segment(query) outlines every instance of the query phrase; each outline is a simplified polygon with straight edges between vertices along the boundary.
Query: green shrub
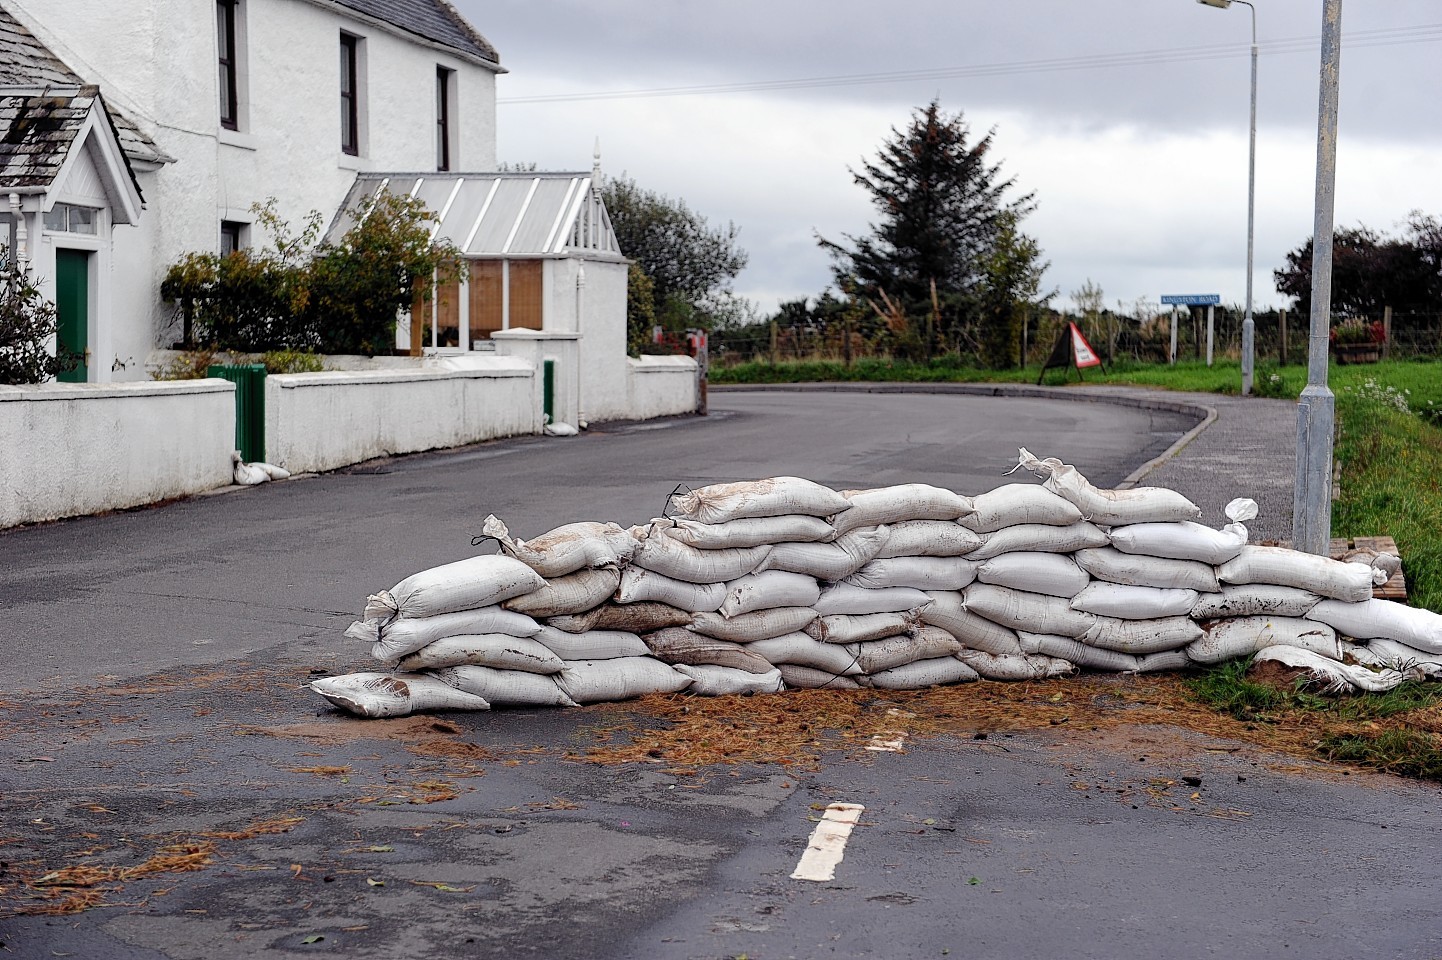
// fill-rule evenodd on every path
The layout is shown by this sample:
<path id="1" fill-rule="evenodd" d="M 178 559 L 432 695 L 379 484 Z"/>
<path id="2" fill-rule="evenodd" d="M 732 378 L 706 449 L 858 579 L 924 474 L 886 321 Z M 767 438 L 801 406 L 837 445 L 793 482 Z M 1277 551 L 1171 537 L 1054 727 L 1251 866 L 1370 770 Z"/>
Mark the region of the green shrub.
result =
<path id="1" fill-rule="evenodd" d="M 77 366 L 80 357 L 50 352 L 57 330 L 57 317 L 54 305 L 43 297 L 29 276 L 11 271 L 0 276 L 0 384 L 11 385 L 41 383 Z"/>

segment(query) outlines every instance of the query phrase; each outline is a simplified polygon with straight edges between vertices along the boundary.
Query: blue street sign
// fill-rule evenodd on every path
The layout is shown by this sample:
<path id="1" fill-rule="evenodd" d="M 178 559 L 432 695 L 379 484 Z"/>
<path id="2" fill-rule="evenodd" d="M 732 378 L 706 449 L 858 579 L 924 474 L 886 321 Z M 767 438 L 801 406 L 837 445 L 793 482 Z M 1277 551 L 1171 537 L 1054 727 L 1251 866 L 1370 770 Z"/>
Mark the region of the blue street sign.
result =
<path id="1" fill-rule="evenodd" d="M 1162 295 L 1161 304 L 1172 305 L 1219 305 L 1221 301 L 1219 294 L 1186 294 L 1182 295 Z"/>

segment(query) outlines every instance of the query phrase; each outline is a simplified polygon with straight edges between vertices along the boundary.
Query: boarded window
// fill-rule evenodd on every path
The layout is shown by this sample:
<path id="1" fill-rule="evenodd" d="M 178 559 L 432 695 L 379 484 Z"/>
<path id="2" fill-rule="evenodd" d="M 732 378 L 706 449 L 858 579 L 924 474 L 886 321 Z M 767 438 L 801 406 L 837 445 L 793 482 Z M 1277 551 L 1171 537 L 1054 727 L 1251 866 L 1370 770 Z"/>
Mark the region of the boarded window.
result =
<path id="1" fill-rule="evenodd" d="M 509 264 L 509 327 L 539 330 L 543 327 L 542 275 L 543 260 L 511 260 Z"/>
<path id="2" fill-rule="evenodd" d="M 441 348 L 458 348 L 460 344 L 459 316 L 460 296 L 459 279 L 452 279 L 448 282 L 440 283 L 436 286 L 436 337 L 435 346 Z"/>
<path id="3" fill-rule="evenodd" d="M 502 278 L 503 262 L 498 260 L 472 260 L 469 265 L 469 316 L 470 338 L 473 348 L 477 341 L 487 339 L 495 332 L 503 329 L 503 299 Z"/>

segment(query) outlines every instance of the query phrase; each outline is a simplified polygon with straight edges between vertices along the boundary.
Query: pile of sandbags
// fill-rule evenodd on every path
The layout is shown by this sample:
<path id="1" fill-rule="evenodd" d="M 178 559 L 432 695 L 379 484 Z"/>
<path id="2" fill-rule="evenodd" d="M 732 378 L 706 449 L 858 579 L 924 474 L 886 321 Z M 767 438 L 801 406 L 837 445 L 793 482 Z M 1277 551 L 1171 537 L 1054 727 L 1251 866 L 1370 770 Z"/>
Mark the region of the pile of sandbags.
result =
<path id="1" fill-rule="evenodd" d="M 628 530 L 609 522 L 570 523 L 529 541 L 514 539 L 503 522 L 489 516 L 483 530 L 500 544 L 502 554 L 475 557 L 419 573 L 373 597 L 346 636 L 367 641 L 386 670 L 318 680 L 310 688 L 345 709 L 367 716 L 391 716 L 424 709 L 484 709 L 490 706 L 567 706 L 682 690 L 703 695 L 767 693 L 790 688 L 912 688 L 974 680 L 1023 680 L 1068 675 L 1080 669 L 1135 672 L 1177 669 L 1250 655 L 1304 669 L 1330 689 L 1385 689 L 1407 678 L 1442 673 L 1442 616 L 1371 597 L 1398 567 L 1395 556 L 1347 563 L 1279 548 L 1249 545 L 1245 522 L 1257 515 L 1254 501 L 1234 500 L 1220 530 L 1198 523 L 1200 509 L 1178 493 L 1161 488 L 1098 490 L 1069 465 L 1021 450 L 1018 464 L 1043 482 L 1007 484 L 973 498 L 923 483 L 841 492 L 795 476 L 714 485 L 672 496 L 665 516 Z"/>

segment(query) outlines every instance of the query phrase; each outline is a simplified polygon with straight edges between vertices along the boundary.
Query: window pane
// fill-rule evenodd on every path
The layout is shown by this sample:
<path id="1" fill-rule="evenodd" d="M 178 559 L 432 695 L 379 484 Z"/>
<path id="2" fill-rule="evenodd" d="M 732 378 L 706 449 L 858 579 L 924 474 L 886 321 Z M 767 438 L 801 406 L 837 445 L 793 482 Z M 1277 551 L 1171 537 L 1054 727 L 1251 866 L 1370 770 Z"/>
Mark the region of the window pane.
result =
<path id="1" fill-rule="evenodd" d="M 223 126 L 229 129 L 237 129 L 236 41 L 235 34 L 235 0 L 217 0 L 217 13 L 218 82 L 220 119 Z"/>
<path id="2" fill-rule="evenodd" d="M 470 262 L 469 285 L 469 323 L 472 348 L 481 340 L 488 339 L 493 333 L 502 329 L 502 274 L 503 262 L 496 260 L 474 260 Z"/>
<path id="3" fill-rule="evenodd" d="M 436 288 L 436 347 L 458 348 L 460 344 L 459 337 L 459 281 L 454 279 L 447 283 L 438 284 Z"/>
<path id="4" fill-rule="evenodd" d="M 45 227 L 48 231 L 61 232 L 67 232 L 67 218 L 66 214 L 67 204 L 56 204 L 50 211 L 45 214 L 44 221 Z"/>
<path id="5" fill-rule="evenodd" d="M 97 215 L 98 211 L 92 208 L 69 205 L 65 205 L 68 207 L 69 231 L 73 233 L 94 235 L 97 231 Z"/>
<path id="6" fill-rule="evenodd" d="M 344 152 L 351 155 L 359 155 L 358 121 L 357 60 L 357 37 L 341 34 L 340 41 L 340 95 L 341 117 L 341 145 Z"/>
<path id="7" fill-rule="evenodd" d="M 509 262 L 509 328 L 543 329 L 542 290 L 542 260 L 514 260 Z"/>

